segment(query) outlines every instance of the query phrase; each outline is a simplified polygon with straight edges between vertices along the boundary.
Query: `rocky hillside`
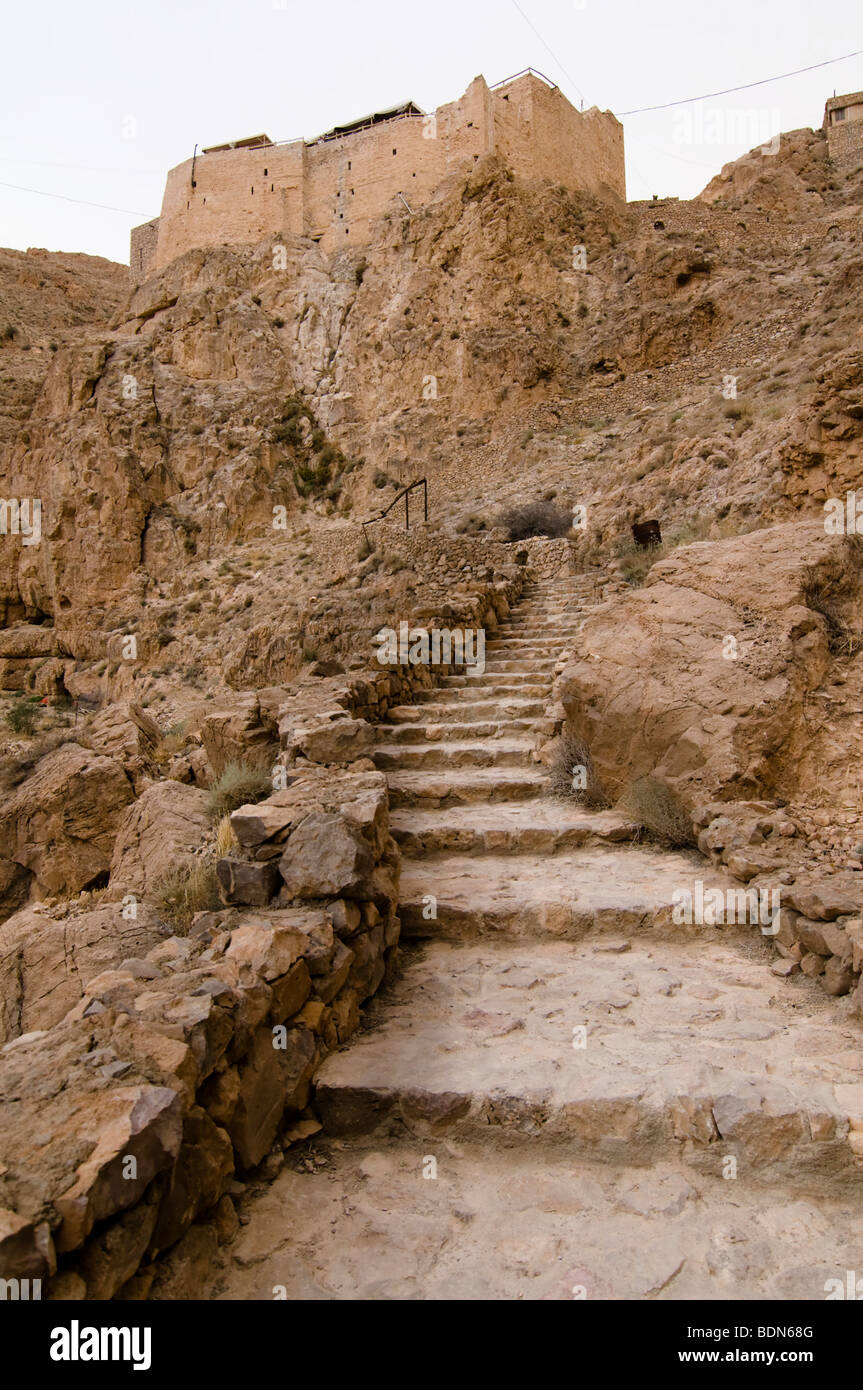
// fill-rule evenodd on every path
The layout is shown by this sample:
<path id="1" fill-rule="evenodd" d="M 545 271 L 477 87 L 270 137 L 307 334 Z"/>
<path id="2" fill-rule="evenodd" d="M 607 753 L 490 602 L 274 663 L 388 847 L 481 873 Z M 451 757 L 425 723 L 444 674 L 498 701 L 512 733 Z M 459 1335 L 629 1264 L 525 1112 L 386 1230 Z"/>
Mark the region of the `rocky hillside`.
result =
<path id="1" fill-rule="evenodd" d="M 0 1155 L 0 1268 L 55 1273 L 57 1252 L 78 1251 L 57 1288 L 112 1294 L 217 1207 L 227 1239 L 234 1210 L 226 1196 L 232 1170 L 257 1165 L 269 1150 L 286 1105 L 267 1031 L 291 1021 L 289 1114 L 294 1139 L 314 1131 L 309 1088 L 319 1062 L 360 1025 L 360 1008 L 395 972 L 400 911 L 399 848 L 388 824 L 390 797 L 434 811 L 473 796 L 482 832 L 458 820 L 449 847 L 499 845 L 498 802 L 530 795 L 523 847 L 545 845 L 576 766 L 620 835 L 649 834 L 759 888 L 776 880 L 793 891 L 793 920 L 778 940 L 783 974 L 821 980 L 829 996 L 853 995 L 863 961 L 863 572 L 859 540 L 824 526 L 824 501 L 845 496 L 860 480 L 863 441 L 863 169 L 841 177 L 819 131 L 784 135 L 777 153 L 753 152 L 718 173 L 697 200 L 609 205 L 549 184 L 522 184 L 495 158 L 452 180 L 417 214 L 393 206 L 365 248 L 327 259 L 312 240 L 191 251 L 139 286 L 124 268 L 84 256 L 0 252 L 0 474 L 3 499 L 40 507 L 40 534 L 0 536 L 0 1102 L 27 1116 Z M 500 652 L 480 718 L 455 723 L 449 700 L 470 678 L 424 666 L 383 669 L 375 658 L 374 632 L 404 620 L 487 630 L 490 644 L 537 580 L 561 583 L 533 683 L 529 611 L 509 627 L 515 652 Z M 103 1189 L 93 1151 L 105 1091 L 117 1117 L 106 1144 L 127 1145 L 134 1116 L 147 1115 L 143 1144 L 163 1156 L 129 1201 Z M 28 1077 L 66 1067 L 55 1117 L 63 1143 L 31 1174 Z M 428 479 L 429 520 L 404 533 L 402 509 L 363 531 L 404 484 Z M 539 899 L 551 883 L 571 919 L 565 870 L 530 869 L 540 925 L 559 918 Z M 658 521 L 662 544 L 640 549 L 631 536 L 635 521 Z M 428 726 L 415 722 L 434 685 L 452 681 Z M 510 707 L 518 737 L 499 739 L 496 701 Z M 440 836 L 422 816 L 408 833 Z"/>

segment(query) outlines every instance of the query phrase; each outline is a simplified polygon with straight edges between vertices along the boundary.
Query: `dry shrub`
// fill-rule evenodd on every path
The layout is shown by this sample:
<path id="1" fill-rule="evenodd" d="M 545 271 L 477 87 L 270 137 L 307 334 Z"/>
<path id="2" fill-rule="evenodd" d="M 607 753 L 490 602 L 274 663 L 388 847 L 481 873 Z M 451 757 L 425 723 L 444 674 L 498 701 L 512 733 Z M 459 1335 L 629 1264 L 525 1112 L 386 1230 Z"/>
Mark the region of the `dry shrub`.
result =
<path id="1" fill-rule="evenodd" d="M 863 636 L 858 619 L 863 557 L 863 538 L 855 535 L 846 537 L 842 545 L 835 554 L 808 570 L 803 585 L 803 602 L 823 618 L 826 624 L 828 645 L 831 653 L 837 659 L 851 659 L 863 646 Z"/>
<path id="2" fill-rule="evenodd" d="M 672 848 L 694 847 L 697 843 L 690 815 L 683 801 L 668 785 L 650 774 L 635 781 L 618 803 L 618 809 L 641 825 L 650 838 Z"/>
<path id="3" fill-rule="evenodd" d="M 239 845 L 233 830 L 229 814 L 226 814 L 219 822 L 216 834 L 216 849 L 218 857 L 227 857 L 239 849 Z"/>
<path id="4" fill-rule="evenodd" d="M 167 731 L 153 749 L 153 760 L 160 766 L 167 765 L 178 754 L 182 752 L 186 745 L 186 738 L 183 732 Z"/>
<path id="5" fill-rule="evenodd" d="M 262 763 L 236 761 L 227 764 L 219 777 L 215 779 L 208 793 L 208 810 L 213 820 L 218 820 L 244 804 L 256 803 L 272 791 L 271 773 Z"/>
<path id="6" fill-rule="evenodd" d="M 572 527 L 572 513 L 559 507 L 550 501 L 536 501 L 508 508 L 502 512 L 496 523 L 507 530 L 511 541 L 518 541 L 537 536 L 556 538 L 565 536 Z"/>
<path id="7" fill-rule="evenodd" d="M 550 771 L 551 788 L 555 795 L 573 800 L 582 805 L 596 808 L 607 807 L 609 802 L 599 782 L 587 744 L 570 729 L 565 726 L 556 744 Z M 583 770 L 583 775 L 576 780 L 575 775 L 576 769 Z"/>
<path id="8" fill-rule="evenodd" d="M 187 935 L 196 912 L 221 910 L 224 905 L 219 897 L 214 858 L 199 859 L 190 865 L 178 867 L 168 871 L 154 884 L 149 896 L 160 916 L 172 926 L 176 935 Z"/>

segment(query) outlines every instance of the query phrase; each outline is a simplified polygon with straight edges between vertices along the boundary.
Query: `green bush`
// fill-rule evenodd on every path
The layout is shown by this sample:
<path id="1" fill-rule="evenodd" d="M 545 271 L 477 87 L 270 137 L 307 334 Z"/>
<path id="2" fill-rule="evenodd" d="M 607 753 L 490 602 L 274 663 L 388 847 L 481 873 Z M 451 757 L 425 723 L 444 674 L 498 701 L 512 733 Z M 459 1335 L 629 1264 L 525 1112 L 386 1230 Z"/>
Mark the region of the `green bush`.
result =
<path id="1" fill-rule="evenodd" d="M 23 699 L 15 702 L 6 715 L 7 724 L 15 733 L 32 734 L 38 722 L 39 713 L 38 706 L 30 700 Z"/>

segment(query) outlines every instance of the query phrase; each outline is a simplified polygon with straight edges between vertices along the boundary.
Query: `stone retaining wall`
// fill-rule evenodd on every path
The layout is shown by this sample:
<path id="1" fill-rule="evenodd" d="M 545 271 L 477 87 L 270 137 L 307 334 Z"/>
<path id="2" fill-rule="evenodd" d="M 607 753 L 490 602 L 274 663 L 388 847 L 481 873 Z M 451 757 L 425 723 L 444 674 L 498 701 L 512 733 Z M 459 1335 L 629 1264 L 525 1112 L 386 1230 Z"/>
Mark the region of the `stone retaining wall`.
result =
<path id="1" fill-rule="evenodd" d="M 0 1277 L 43 1280 L 43 1297 L 63 1298 L 145 1297 L 160 1272 L 156 1260 L 204 1215 L 227 1239 L 237 1230 L 229 1190 L 236 1173 L 252 1169 L 266 1157 L 282 1125 L 293 1126 L 297 1138 L 317 1127 L 305 1112 L 314 1074 L 322 1058 L 358 1028 L 361 1004 L 377 990 L 393 963 L 399 932 L 397 912 L 398 850 L 389 834 L 386 783 L 382 774 L 309 770 L 285 791 L 237 816 L 248 840 L 250 824 L 279 823 L 266 845 L 267 907 L 198 914 L 189 936 L 168 938 L 140 959 L 126 961 L 91 980 L 80 1003 L 54 1028 L 20 1036 L 0 1050 Z"/>
<path id="2" fill-rule="evenodd" d="M 197 914 L 188 936 L 170 936 L 140 957 L 119 960 L 85 983 L 81 999 L 57 1025 L 15 1037 L 0 1050 L 0 1278 L 40 1280 L 42 1297 L 59 1298 L 147 1297 L 166 1275 L 163 1254 L 195 1239 L 205 1250 L 235 1234 L 237 1218 L 229 1192 L 237 1174 L 253 1170 L 268 1155 L 281 1129 L 287 1142 L 306 1137 L 319 1126 L 308 1108 L 316 1069 L 327 1053 L 350 1037 L 361 1021 L 361 1007 L 392 971 L 398 939 L 398 848 L 389 833 L 386 779 L 365 756 L 373 743 L 372 723 L 455 668 L 405 665 L 320 677 L 307 675 L 286 701 L 278 690 L 246 695 L 202 733 L 211 765 L 271 747 L 286 784 L 261 803 L 241 808 L 231 818 L 238 846 L 217 865 L 224 910 Z M 525 573 L 517 570 L 454 594 L 447 616 L 413 612 L 410 622 L 496 628 L 521 590 Z"/>

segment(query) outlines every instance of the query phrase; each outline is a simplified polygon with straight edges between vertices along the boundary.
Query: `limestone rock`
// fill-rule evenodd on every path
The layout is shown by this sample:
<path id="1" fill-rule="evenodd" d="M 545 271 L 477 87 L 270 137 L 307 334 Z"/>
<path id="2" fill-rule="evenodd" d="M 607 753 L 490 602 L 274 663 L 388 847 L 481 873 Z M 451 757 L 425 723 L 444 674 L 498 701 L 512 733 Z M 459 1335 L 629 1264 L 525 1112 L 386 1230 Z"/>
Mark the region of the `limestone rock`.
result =
<path id="1" fill-rule="evenodd" d="M 151 785 L 126 812 L 119 824 L 110 867 L 109 899 L 116 900 L 130 893 L 141 896 L 149 892 L 161 877 L 180 866 L 191 862 L 193 851 L 202 847 L 212 834 L 205 792 L 171 780 Z"/>
<path id="2" fill-rule="evenodd" d="M 61 1218 L 61 1226 L 57 1236 L 57 1249 L 65 1251 L 77 1248 L 89 1234 L 95 1223 L 133 1205 L 156 1175 L 171 1164 L 178 1154 L 181 1140 L 180 1104 L 177 1095 L 167 1088 L 138 1087 L 113 1091 L 105 1096 L 92 1097 L 96 1104 L 88 1110 L 84 1108 L 76 1118 L 78 1129 L 87 1126 L 96 1143 L 89 1157 L 78 1167 L 75 1182 L 54 1201 Z"/>
<path id="3" fill-rule="evenodd" d="M 0 812 L 0 837 L 7 859 L 29 870 L 44 893 L 75 893 L 107 872 L 122 813 L 134 797 L 132 786 L 118 761 L 92 753 L 75 743 L 65 743 L 39 761 L 30 776 L 17 787 Z"/>
<path id="4" fill-rule="evenodd" d="M 341 717 L 330 721 L 324 720 L 314 724 L 294 727 L 288 747 L 298 751 L 312 762 L 329 765 L 349 763 L 367 754 L 374 745 L 374 733 L 370 725 L 364 720 Z"/>
<path id="5" fill-rule="evenodd" d="M 282 882 L 278 868 L 273 862 L 253 863 L 237 859 L 225 858 L 217 862 L 216 870 L 222 899 L 225 903 L 255 906 L 266 906 Z"/>
<path id="6" fill-rule="evenodd" d="M 359 897 L 367 894 L 373 867 L 373 858 L 371 848 L 361 834 L 336 813 L 311 812 L 290 837 L 278 865 L 289 897 L 309 898 L 327 896 Z"/>
<path id="7" fill-rule="evenodd" d="M 137 905 L 134 917 L 123 913 L 122 904 L 114 904 L 58 920 L 26 907 L 0 925 L 0 1042 L 5 1042 L 19 1033 L 54 1027 L 83 996 L 85 982 L 131 955 L 143 955 L 161 939 L 161 927 L 156 913 L 144 904 Z"/>

